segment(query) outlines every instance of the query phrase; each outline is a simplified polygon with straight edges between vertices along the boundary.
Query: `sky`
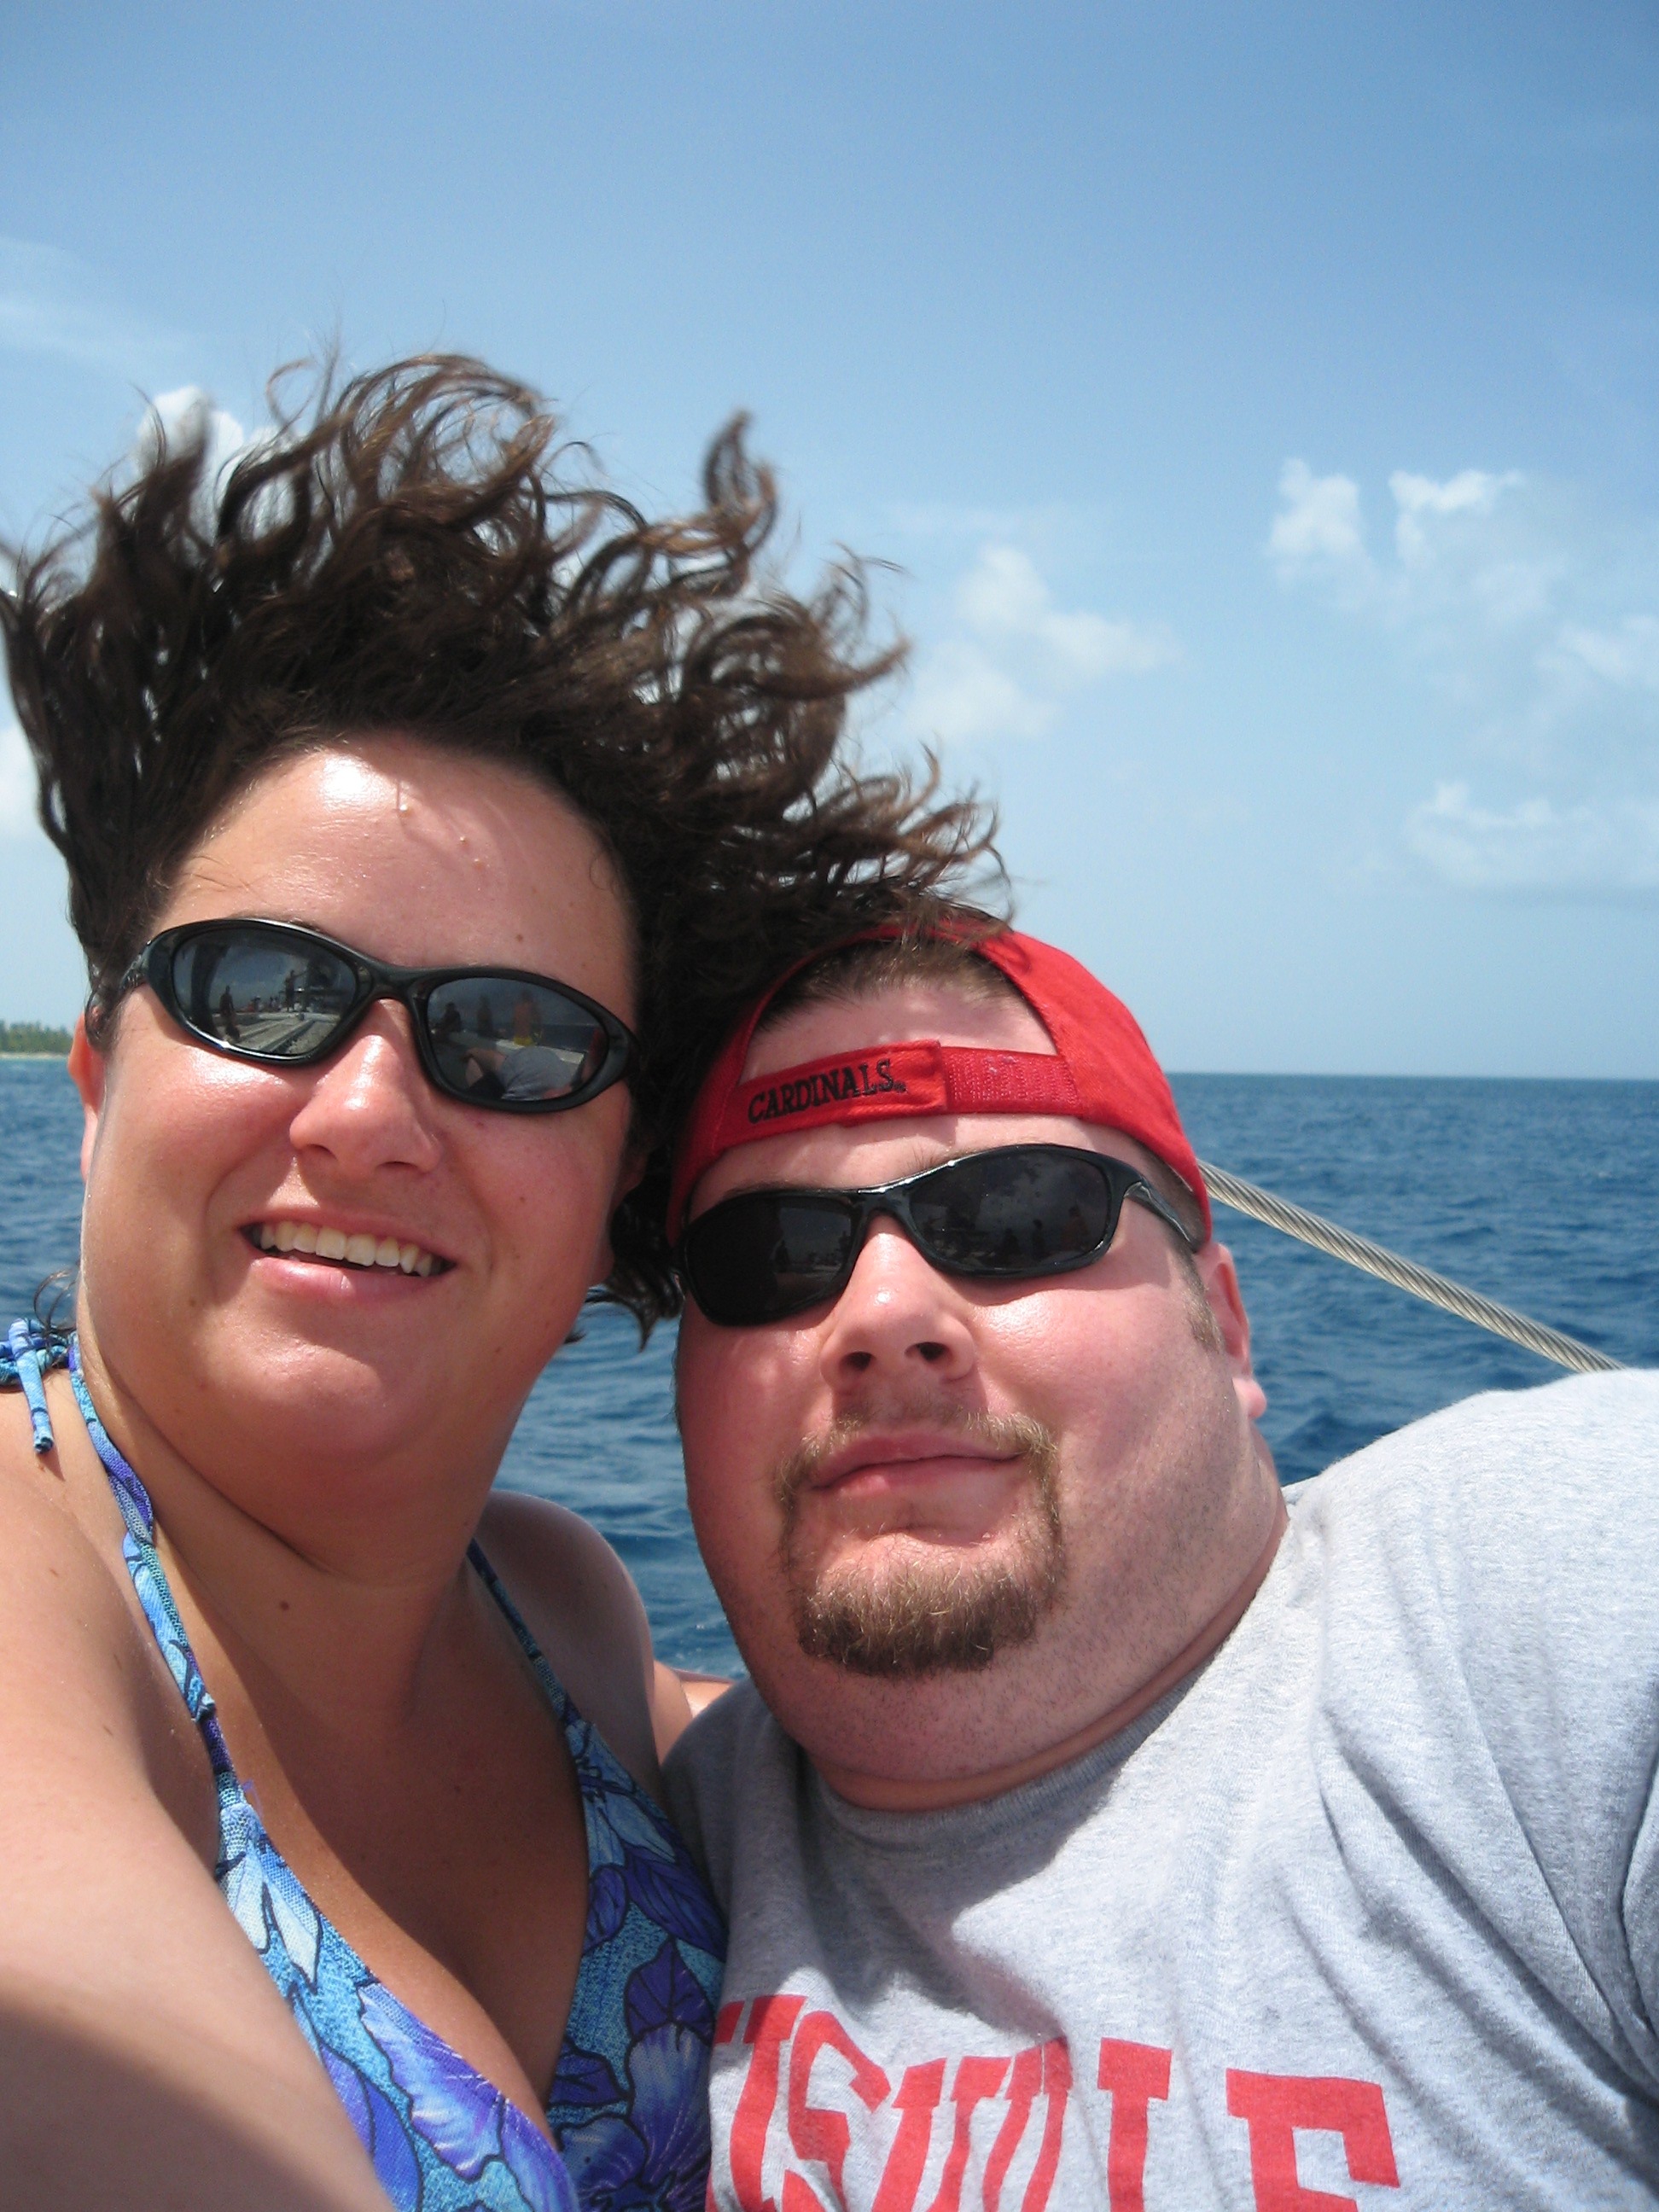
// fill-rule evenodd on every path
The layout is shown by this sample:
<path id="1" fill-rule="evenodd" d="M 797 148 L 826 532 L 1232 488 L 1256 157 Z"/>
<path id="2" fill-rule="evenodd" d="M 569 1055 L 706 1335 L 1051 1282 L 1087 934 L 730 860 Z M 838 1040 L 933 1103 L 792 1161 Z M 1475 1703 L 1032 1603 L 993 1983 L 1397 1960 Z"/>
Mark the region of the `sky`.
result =
<path id="1" fill-rule="evenodd" d="M 205 394 L 228 443 L 258 429 L 271 370 L 334 343 L 359 368 L 431 346 L 476 352 L 546 392 L 622 490 L 657 511 L 690 500 L 706 441 L 739 408 L 786 487 L 793 576 L 848 548 L 870 559 L 879 619 L 912 641 L 908 672 L 862 732 L 873 756 L 936 747 L 947 780 L 994 799 L 1023 921 L 1078 953 L 1128 1000 L 1170 1066 L 1192 1070 L 1659 1078 L 1659 16 L 1649 0 L 1388 0 L 1382 4 L 1100 0 L 525 0 L 97 7 L 0 9 L 0 538 L 35 540 L 139 439 Z M 84 982 L 9 706 L 0 701 L 0 1018 L 70 1018 Z"/>

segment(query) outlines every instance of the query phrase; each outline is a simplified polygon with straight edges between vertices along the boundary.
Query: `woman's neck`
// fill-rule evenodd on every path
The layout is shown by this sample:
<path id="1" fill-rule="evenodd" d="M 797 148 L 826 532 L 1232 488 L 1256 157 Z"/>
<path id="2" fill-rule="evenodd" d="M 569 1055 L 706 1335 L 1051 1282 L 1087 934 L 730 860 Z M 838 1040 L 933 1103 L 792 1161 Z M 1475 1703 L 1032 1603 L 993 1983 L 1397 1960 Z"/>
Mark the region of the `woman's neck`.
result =
<path id="1" fill-rule="evenodd" d="M 193 1636 L 204 1631 L 254 1695 L 329 1716 L 331 1726 L 377 1736 L 399 1730 L 419 1698 L 422 1676 L 434 1652 L 467 1611 L 465 1552 L 489 1491 L 493 1466 L 463 1471 L 433 1464 L 430 1453 L 410 1454 L 406 1464 L 359 1468 L 346 1461 L 319 1469 L 314 1452 L 296 1443 L 288 1482 L 281 1439 L 228 1432 L 217 1454 L 204 1450 L 198 1422 L 183 1449 L 165 1419 L 104 1352 L 92 1327 L 81 1328 L 78 1360 L 91 1401 L 112 1442 L 143 1482 L 155 1513 L 158 1549 Z"/>

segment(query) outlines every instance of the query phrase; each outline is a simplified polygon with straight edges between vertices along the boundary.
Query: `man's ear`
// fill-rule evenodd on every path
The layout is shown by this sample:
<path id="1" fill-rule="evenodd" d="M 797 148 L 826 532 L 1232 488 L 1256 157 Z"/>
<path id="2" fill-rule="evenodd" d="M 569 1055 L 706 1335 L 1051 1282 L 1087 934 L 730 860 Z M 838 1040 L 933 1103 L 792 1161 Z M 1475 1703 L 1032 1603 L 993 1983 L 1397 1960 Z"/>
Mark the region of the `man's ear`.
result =
<path id="1" fill-rule="evenodd" d="M 66 1065 L 82 1101 L 84 1118 L 80 1166 L 84 1182 L 88 1177 L 104 1101 L 107 1068 L 106 1056 L 90 1042 L 83 1012 L 77 1019 Z"/>
<path id="2" fill-rule="evenodd" d="M 1251 1359 L 1250 1329 L 1231 1250 L 1213 1238 L 1192 1256 L 1208 1305 L 1216 1322 L 1242 1409 L 1250 1422 L 1258 1421 L 1267 1406 L 1265 1393 L 1254 1375 Z"/>

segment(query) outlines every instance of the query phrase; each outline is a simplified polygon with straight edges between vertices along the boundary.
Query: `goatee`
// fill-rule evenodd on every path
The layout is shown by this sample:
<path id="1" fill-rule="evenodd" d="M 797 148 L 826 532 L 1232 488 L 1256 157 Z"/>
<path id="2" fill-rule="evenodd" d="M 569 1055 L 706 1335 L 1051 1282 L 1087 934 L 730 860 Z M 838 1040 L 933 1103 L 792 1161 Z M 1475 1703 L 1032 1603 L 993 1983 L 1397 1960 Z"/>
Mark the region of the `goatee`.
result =
<path id="1" fill-rule="evenodd" d="M 858 1560 L 815 1571 L 802 1556 L 799 1540 L 799 1500 L 818 1464 L 875 1423 L 868 1417 L 843 1419 L 794 1452 L 779 1470 L 775 1487 L 783 1515 L 782 1560 L 798 1639 L 804 1653 L 862 1674 L 898 1680 L 985 1668 L 1000 1653 L 1030 1641 L 1060 1595 L 1064 1579 L 1065 1548 L 1054 1475 L 1057 1449 L 1052 1432 L 1030 1415 L 996 1415 L 972 1409 L 929 1407 L 923 1418 L 930 1427 L 947 1429 L 995 1458 L 1021 1462 L 1026 1486 L 1015 1525 L 999 1537 L 994 1556 L 981 1560 L 958 1548 L 940 1551 L 936 1561 L 918 1544 L 902 1559 L 873 1565 Z"/>

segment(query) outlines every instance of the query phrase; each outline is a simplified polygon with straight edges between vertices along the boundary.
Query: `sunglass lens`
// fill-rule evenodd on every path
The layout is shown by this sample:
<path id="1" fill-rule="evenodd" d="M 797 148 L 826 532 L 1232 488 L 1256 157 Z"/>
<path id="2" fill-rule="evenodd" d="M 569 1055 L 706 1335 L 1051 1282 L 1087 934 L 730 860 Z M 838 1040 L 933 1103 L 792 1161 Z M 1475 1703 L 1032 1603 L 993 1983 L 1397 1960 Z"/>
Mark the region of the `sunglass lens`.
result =
<path id="1" fill-rule="evenodd" d="M 474 976 L 439 985 L 426 1001 L 426 1025 L 442 1081 L 454 1094 L 483 1104 L 532 1105 L 566 1099 L 593 1079 L 606 1061 L 611 1042 L 596 1015 L 555 988 L 511 976 Z"/>
<path id="2" fill-rule="evenodd" d="M 1085 1162 L 1016 1148 L 970 1157 L 938 1170 L 910 1193 L 910 1211 L 921 1240 L 939 1265 L 961 1273 L 1018 1276 L 1048 1271 L 1087 1257 L 1104 1246 L 1111 1223 L 1111 1193 L 1106 1177 Z"/>
<path id="3" fill-rule="evenodd" d="M 175 947 L 170 976 L 179 1016 L 196 1033 L 224 1045 L 264 1057 L 305 1061 L 325 1051 L 356 997 L 356 978 L 349 964 L 322 945 L 288 938 L 278 931 L 233 927 L 192 935 Z"/>
<path id="4" fill-rule="evenodd" d="M 846 1268 L 852 1237 L 850 1209 L 832 1200 L 764 1192 L 738 1194 L 692 1224 L 684 1241 L 685 1269 L 694 1296 L 709 1318 L 725 1326 L 754 1325 L 805 1310 L 833 1294 Z"/>

